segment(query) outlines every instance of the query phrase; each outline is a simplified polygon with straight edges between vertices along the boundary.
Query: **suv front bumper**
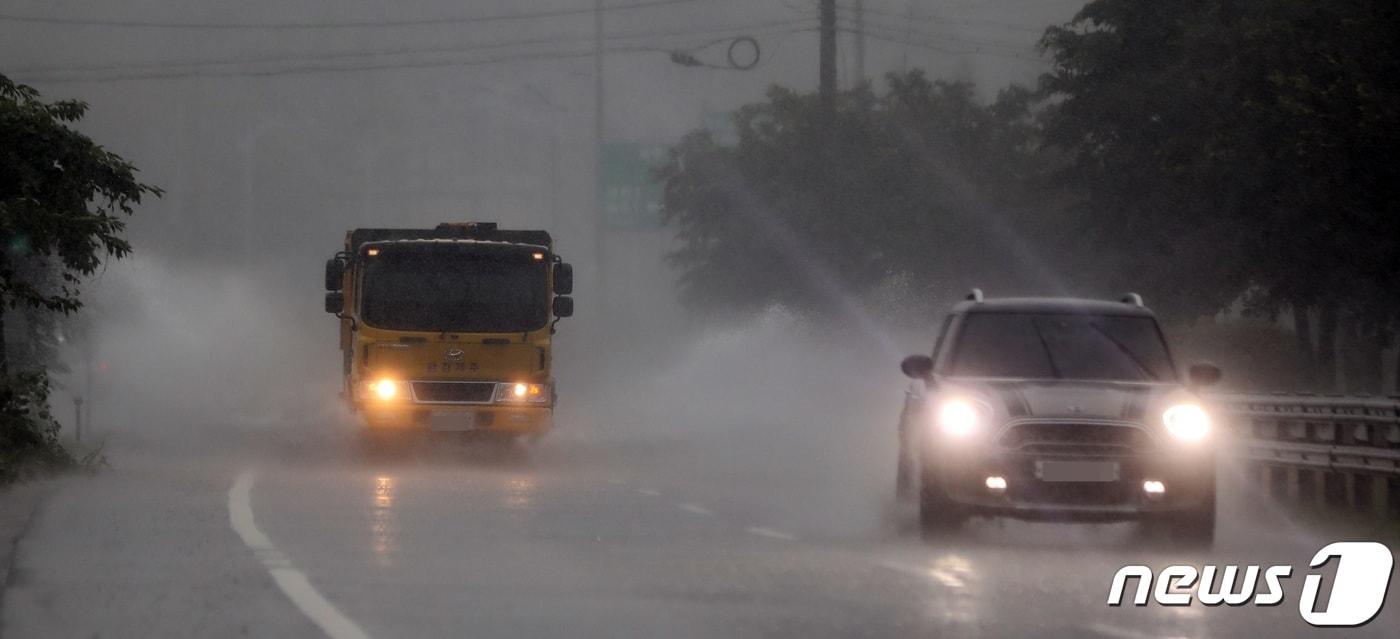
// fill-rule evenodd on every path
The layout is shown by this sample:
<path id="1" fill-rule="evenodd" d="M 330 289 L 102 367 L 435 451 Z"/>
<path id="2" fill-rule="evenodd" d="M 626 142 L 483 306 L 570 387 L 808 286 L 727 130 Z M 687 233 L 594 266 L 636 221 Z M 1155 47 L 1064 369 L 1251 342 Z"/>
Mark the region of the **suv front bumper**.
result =
<path id="1" fill-rule="evenodd" d="M 935 474 L 938 486 L 951 504 L 970 513 L 1026 519 L 1126 520 L 1205 508 L 1215 500 L 1215 455 L 1170 456 L 1145 454 L 1105 456 L 1052 455 L 1001 451 L 985 451 L 978 454 L 940 454 L 935 467 L 925 469 Z M 1038 463 L 1064 461 L 1112 464 L 1117 477 L 1110 481 L 1049 481 L 1036 471 Z M 1163 483 L 1164 493 L 1147 493 L 1143 484 L 1149 480 Z M 992 489 L 987 486 L 988 477 L 1001 477 L 1005 482 L 1005 489 Z"/>

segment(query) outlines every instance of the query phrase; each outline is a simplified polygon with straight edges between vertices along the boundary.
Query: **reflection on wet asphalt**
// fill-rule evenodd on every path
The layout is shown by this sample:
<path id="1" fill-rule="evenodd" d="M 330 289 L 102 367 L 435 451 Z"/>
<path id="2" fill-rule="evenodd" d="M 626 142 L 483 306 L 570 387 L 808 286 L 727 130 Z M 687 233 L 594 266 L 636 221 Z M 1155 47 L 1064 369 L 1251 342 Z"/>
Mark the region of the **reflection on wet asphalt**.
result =
<path id="1" fill-rule="evenodd" d="M 1095 525 L 974 521 L 956 537 L 925 541 L 915 529 L 912 507 L 894 503 L 883 480 L 788 463 L 776 451 L 753 451 L 793 474 L 762 482 L 763 468 L 745 467 L 745 454 L 675 442 L 625 443 L 559 438 L 530 450 L 432 446 L 369 456 L 256 453 L 218 462 L 148 457 L 108 472 L 100 481 L 70 479 L 53 499 L 22 548 L 19 575 L 4 597 L 4 624 L 9 636 L 184 634 L 195 628 L 208 635 L 316 636 L 319 632 L 277 591 L 230 530 L 221 499 L 233 477 L 247 468 L 257 473 L 250 500 L 260 528 L 325 598 L 372 637 L 430 636 L 707 637 L 989 636 L 1218 637 L 1309 634 L 1295 607 L 1307 559 L 1330 537 L 1289 521 L 1286 514 L 1241 491 L 1226 471 L 1220 540 L 1211 552 L 1195 551 L 1149 542 L 1131 524 Z M 1275 608 L 1109 607 L 1104 602 L 1115 570 L 1132 562 L 1160 568 L 1173 563 L 1294 564 L 1286 604 Z M 1393 637 L 1395 605 L 1361 633 Z M 834 489 L 828 474 L 845 482 Z"/>

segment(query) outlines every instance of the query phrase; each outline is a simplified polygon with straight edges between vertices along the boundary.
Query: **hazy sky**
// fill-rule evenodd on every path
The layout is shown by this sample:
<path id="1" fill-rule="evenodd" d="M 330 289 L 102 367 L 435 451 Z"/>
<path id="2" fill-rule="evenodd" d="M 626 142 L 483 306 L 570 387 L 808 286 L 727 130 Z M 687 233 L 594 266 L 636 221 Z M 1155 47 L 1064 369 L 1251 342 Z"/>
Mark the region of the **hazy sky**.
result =
<path id="1" fill-rule="evenodd" d="M 141 206 L 129 229 L 137 259 L 109 267 L 88 297 L 108 334 L 103 347 L 124 374 L 182 379 L 191 394 L 215 384 L 240 391 L 225 401 L 295 394 L 261 373 L 277 357 L 295 380 L 322 370 L 330 387 L 337 367 L 332 323 L 320 312 L 319 264 L 339 247 L 346 229 L 364 225 L 427 226 L 446 220 L 495 220 L 506 226 L 550 228 L 563 254 L 589 273 L 592 254 L 593 28 L 591 0 L 274 2 L 11 0 L 0 9 L 0 72 L 39 88 L 47 98 L 82 98 L 93 108 L 81 128 L 141 168 L 141 178 L 168 190 L 164 199 Z M 704 115 L 755 101 L 774 83 L 809 91 L 816 85 L 817 21 L 814 0 L 612 0 L 605 15 L 606 140 L 666 144 L 699 125 Z M 923 68 L 936 77 L 977 81 L 986 98 L 1010 82 L 1031 82 L 1044 67 L 1033 50 L 1041 28 L 1068 19 L 1081 4 L 1072 0 L 985 0 L 974 2 L 867 0 L 866 73 L 870 77 L 901 68 Z M 608 244 L 613 282 L 609 308 L 632 308 L 628 320 L 641 327 L 674 319 L 671 274 L 658 264 L 666 239 L 649 232 L 617 235 Z M 757 68 L 743 72 L 683 67 L 670 62 L 667 50 L 687 50 L 708 63 L 722 63 L 727 40 L 745 34 L 759 41 L 763 55 Z M 580 313 L 565 330 L 584 335 L 601 305 L 584 279 L 579 286 Z M 839 56 L 843 86 L 854 81 L 854 36 L 844 33 Z M 173 389 L 134 386 L 129 392 L 152 394 L 141 406 L 175 406 Z M 855 26 L 848 0 L 840 13 L 843 29 Z M 569 342 L 562 341 L 560 362 L 578 361 Z"/>

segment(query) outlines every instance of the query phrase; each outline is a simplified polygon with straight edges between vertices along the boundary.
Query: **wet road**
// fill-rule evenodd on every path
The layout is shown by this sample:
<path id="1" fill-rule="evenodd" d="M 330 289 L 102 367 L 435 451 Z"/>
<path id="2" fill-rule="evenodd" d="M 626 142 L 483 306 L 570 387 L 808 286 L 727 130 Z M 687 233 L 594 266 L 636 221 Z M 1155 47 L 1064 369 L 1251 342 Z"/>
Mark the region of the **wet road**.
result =
<path id="1" fill-rule="evenodd" d="M 1216 637 L 1309 634 L 1295 607 L 1308 558 L 1337 534 L 1301 527 L 1245 490 L 1227 471 L 1220 539 L 1209 553 L 1145 544 L 1130 525 L 1089 526 L 976 522 L 954 540 L 923 541 L 914 530 L 912 509 L 893 504 L 881 468 L 842 465 L 811 450 L 737 438 L 723 446 L 660 439 L 641 441 L 561 436 L 528 450 L 421 444 L 391 455 L 309 454 L 306 445 L 227 448 L 198 454 L 113 453 L 115 467 L 92 478 L 65 479 L 19 546 L 18 566 L 3 597 L 3 630 L 10 637 L 178 636 L 343 637 L 816 637 L 997 636 Z M 1109 607 L 1104 603 L 1113 572 L 1126 564 L 1294 564 L 1285 604 L 1275 608 Z M 1400 615 L 1392 583 L 1391 605 L 1358 634 L 1392 637 Z"/>

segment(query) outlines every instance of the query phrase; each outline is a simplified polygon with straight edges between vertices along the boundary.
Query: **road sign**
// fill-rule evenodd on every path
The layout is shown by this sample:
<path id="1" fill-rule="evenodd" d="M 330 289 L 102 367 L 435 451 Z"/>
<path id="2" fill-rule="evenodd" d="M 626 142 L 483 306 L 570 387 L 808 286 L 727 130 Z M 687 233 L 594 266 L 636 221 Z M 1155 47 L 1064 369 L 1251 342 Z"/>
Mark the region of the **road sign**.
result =
<path id="1" fill-rule="evenodd" d="M 654 179 L 654 170 L 666 160 L 667 146 L 633 143 L 605 143 L 602 147 L 600 161 L 600 194 L 605 226 L 610 229 L 651 229 L 660 227 L 660 214 L 663 186 Z"/>

